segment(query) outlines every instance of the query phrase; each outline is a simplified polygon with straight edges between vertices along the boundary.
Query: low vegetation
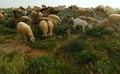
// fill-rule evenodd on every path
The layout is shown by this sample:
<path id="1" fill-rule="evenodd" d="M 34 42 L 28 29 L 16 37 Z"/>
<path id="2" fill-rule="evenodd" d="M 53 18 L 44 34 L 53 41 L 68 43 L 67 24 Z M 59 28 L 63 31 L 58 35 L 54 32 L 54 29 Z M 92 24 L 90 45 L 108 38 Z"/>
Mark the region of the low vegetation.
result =
<path id="1" fill-rule="evenodd" d="M 120 72 L 120 46 L 120 31 L 112 26 L 112 28 L 117 31 L 112 31 L 105 28 L 105 26 L 97 26 L 92 29 L 87 29 L 85 33 L 83 33 L 81 28 L 77 28 L 75 31 L 72 26 L 67 23 L 69 19 L 71 16 L 76 17 L 82 14 L 76 14 L 76 13 L 73 8 L 72 13 L 69 9 L 65 9 L 58 13 L 61 19 L 63 14 L 65 16 L 62 20 L 62 21 L 66 22 L 56 26 L 55 25 L 54 32 L 54 33 L 52 37 L 43 38 L 41 35 L 42 35 L 41 31 L 37 28 L 39 26 L 32 27 L 33 33 L 35 35 L 36 41 L 35 43 L 31 43 L 30 41 L 26 42 L 26 43 L 23 41 L 25 45 L 31 48 L 41 50 L 42 50 L 49 53 L 44 55 L 32 58 L 29 56 L 29 52 L 18 52 L 17 50 L 7 53 L 3 50 L 2 49 L 2 44 L 6 44 L 8 43 L 7 41 L 8 39 L 15 40 L 17 37 L 16 29 L 7 28 L 4 24 L 7 24 L 9 20 L 13 19 L 12 15 L 8 15 L 11 17 L 10 19 L 6 21 L 0 21 L 1 26 L 0 27 L 0 74 L 119 74 Z M 104 15 L 106 14 L 100 13 L 96 13 L 97 15 L 93 18 L 97 18 L 100 20 L 107 18 L 107 14 L 105 17 Z M 8 12 L 10 12 L 9 9 L 4 9 Z M 116 11 L 114 11 L 109 12 L 112 13 Z"/>

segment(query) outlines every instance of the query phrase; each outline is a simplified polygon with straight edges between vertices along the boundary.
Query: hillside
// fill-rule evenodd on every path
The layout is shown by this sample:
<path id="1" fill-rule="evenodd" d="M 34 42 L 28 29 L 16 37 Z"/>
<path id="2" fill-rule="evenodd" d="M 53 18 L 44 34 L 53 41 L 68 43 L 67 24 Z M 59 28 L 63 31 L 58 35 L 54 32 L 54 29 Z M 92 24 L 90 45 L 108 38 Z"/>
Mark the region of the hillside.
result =
<path id="1" fill-rule="evenodd" d="M 41 36 L 41 31 L 39 30 L 37 24 L 35 27 L 31 26 L 34 35 L 36 39 L 36 43 L 32 43 L 29 39 L 26 43 L 23 38 L 17 33 L 16 28 L 11 28 L 6 26 L 12 19 L 13 21 L 14 15 L 11 11 L 11 9 L 0 9 L 4 11 L 8 14 L 8 16 L 2 19 L 0 19 L 0 74 L 74 74 L 119 74 L 120 72 L 120 63 L 119 65 L 120 59 L 119 61 L 120 55 L 120 26 L 117 24 L 113 24 L 109 26 L 105 26 L 104 23 L 110 14 L 114 13 L 118 13 L 118 9 L 114 9 L 110 11 L 106 14 L 101 12 L 98 12 L 94 9 L 96 11 L 94 16 L 91 16 L 91 14 L 84 14 L 84 16 L 89 16 L 100 21 L 100 24 L 94 24 L 97 25 L 92 28 L 93 29 L 86 28 L 86 32 L 84 33 L 82 32 L 82 28 L 80 27 L 75 30 L 74 29 L 71 24 L 70 19 L 72 17 L 76 18 L 83 15 L 76 12 L 74 8 L 70 9 L 67 8 L 63 10 L 59 10 L 60 12 L 56 14 L 61 18 L 62 22 L 61 24 L 54 27 L 54 33 L 52 37 L 49 37 L 45 38 Z M 49 14 L 46 10 L 43 14 L 45 17 Z"/>

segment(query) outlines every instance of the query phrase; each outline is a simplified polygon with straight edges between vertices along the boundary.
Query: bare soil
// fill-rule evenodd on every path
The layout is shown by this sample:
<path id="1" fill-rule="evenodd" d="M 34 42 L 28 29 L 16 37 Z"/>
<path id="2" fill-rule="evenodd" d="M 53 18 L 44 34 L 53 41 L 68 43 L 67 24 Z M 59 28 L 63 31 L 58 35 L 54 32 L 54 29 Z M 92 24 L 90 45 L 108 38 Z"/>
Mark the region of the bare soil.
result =
<path id="1" fill-rule="evenodd" d="M 9 53 L 13 51 L 24 52 L 28 54 L 28 56 L 32 57 L 33 58 L 37 56 L 41 56 L 49 53 L 46 52 L 46 51 L 39 49 L 32 48 L 26 45 L 24 41 L 19 37 L 15 37 L 15 39 L 11 39 L 11 38 L 6 39 L 6 36 L 0 36 L 0 39 L 2 39 L 6 42 L 5 43 L 1 43 L 0 46 L 0 50 L 4 51 L 5 53 Z"/>

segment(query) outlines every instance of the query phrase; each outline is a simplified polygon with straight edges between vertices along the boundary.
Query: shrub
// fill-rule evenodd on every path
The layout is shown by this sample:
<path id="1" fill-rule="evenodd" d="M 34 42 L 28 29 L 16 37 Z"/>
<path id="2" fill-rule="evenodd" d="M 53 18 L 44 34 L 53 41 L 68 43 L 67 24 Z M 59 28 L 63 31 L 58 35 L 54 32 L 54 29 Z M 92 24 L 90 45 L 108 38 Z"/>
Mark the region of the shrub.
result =
<path id="1" fill-rule="evenodd" d="M 55 35 L 63 35 L 64 36 L 65 35 L 67 30 L 68 30 L 69 26 L 67 25 L 59 25 L 55 27 L 54 30 Z"/>
<path id="2" fill-rule="evenodd" d="M 91 51 L 89 50 L 83 50 L 83 51 L 79 53 L 75 53 L 72 55 L 74 60 L 76 64 L 82 64 L 80 65 L 87 64 L 90 62 L 93 64 L 95 64 L 98 60 L 99 58 L 100 60 L 100 56 L 98 55 L 97 55 Z"/>
<path id="3" fill-rule="evenodd" d="M 85 40 L 77 38 L 73 39 L 72 39 L 67 42 L 67 44 L 66 44 L 62 47 L 60 48 L 65 52 L 71 53 L 74 52 L 79 52 L 83 50 L 84 50 L 85 44 Z"/>
<path id="4" fill-rule="evenodd" d="M 96 27 L 92 29 L 87 31 L 86 34 L 87 35 L 98 38 L 100 38 L 105 35 L 112 35 L 112 33 L 111 32 L 107 30 L 103 27 L 97 26 L 99 27 Z"/>

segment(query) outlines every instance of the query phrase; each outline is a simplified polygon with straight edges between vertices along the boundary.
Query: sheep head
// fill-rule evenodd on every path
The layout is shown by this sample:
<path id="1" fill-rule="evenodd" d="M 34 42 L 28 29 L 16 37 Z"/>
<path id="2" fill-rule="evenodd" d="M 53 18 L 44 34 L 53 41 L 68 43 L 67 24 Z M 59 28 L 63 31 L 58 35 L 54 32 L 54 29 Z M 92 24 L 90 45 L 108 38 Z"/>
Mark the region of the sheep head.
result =
<path id="1" fill-rule="evenodd" d="M 35 38 L 34 37 L 30 37 L 31 42 L 34 43 L 35 43 Z"/>

